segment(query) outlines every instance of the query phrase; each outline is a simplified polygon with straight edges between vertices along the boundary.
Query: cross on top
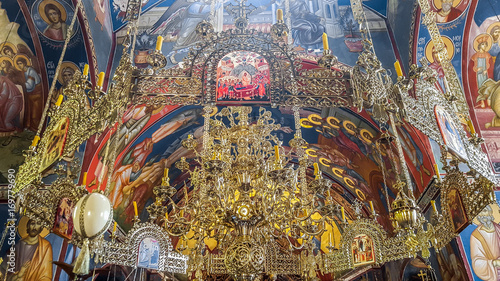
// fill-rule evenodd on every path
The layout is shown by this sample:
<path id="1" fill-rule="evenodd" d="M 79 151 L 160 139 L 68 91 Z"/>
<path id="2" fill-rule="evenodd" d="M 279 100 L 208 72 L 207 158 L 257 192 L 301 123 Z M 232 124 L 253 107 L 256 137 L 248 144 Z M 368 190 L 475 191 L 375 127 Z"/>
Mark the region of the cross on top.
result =
<path id="1" fill-rule="evenodd" d="M 241 1 L 234 0 L 238 2 L 238 5 L 229 4 L 225 6 L 225 10 L 236 19 L 235 24 L 238 29 L 245 29 L 248 24 L 248 22 L 247 17 L 258 8 L 251 4 L 247 5 L 246 4 L 246 0 L 239 0 Z"/>

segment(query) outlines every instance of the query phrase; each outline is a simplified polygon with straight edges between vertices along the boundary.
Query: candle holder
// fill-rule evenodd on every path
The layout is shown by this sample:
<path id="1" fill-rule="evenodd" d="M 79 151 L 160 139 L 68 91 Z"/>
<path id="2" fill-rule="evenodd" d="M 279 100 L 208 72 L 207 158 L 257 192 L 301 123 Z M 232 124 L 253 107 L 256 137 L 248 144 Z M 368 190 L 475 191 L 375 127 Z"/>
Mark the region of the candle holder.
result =
<path id="1" fill-rule="evenodd" d="M 147 62 L 151 67 L 152 65 L 153 70 L 156 72 L 158 69 L 163 68 L 167 65 L 167 58 L 162 54 L 160 50 L 154 50 L 153 53 L 149 54 L 146 58 Z"/>
<path id="2" fill-rule="evenodd" d="M 278 20 L 271 28 L 271 35 L 273 39 L 278 40 L 284 40 L 287 36 L 289 32 L 289 30 L 287 26 L 284 22 L 283 20 Z"/>
<path id="3" fill-rule="evenodd" d="M 140 223 L 140 221 L 139 216 L 134 216 L 134 217 L 132 221 L 133 224 Z"/>
<path id="4" fill-rule="evenodd" d="M 195 30 L 197 34 L 201 36 L 204 39 L 208 39 L 215 34 L 213 25 L 209 22 L 205 20 L 204 20 L 197 24 L 197 25 Z"/>
<path id="5" fill-rule="evenodd" d="M 319 66 L 325 68 L 330 68 L 338 62 L 338 61 L 337 57 L 333 55 L 332 51 L 329 49 L 325 49 L 323 52 L 323 56 L 319 58 L 318 63 Z"/>

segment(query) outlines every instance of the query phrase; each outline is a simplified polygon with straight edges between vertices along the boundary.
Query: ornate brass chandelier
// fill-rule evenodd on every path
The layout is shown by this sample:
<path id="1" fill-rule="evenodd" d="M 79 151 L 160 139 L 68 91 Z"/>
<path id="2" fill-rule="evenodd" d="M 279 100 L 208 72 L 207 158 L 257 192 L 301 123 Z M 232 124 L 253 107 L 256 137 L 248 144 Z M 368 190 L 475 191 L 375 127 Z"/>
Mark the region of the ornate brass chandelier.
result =
<path id="1" fill-rule="evenodd" d="M 408 122 L 439 143 L 443 142 L 434 119 L 434 103 L 451 112 L 455 109 L 433 87 L 433 75 L 424 61 L 421 67 L 412 66 L 408 80 L 401 75 L 394 85 L 375 54 L 360 0 L 352 0 L 353 13 L 360 24 L 364 41 L 364 50 L 354 68 L 339 64 L 332 51 L 325 47 L 322 57 L 316 58 L 319 68 L 303 69 L 302 59 L 311 59 L 294 51 L 285 41 L 288 29 L 280 15 L 269 35 L 247 29 L 247 9 L 241 1 L 235 30 L 216 32 L 210 22 L 202 21 L 196 30 L 203 40 L 187 54 L 184 65 L 165 70 L 167 60 L 159 50 L 149 54 L 148 62 L 152 68 L 138 69 L 132 65 L 133 37 L 140 14 L 141 0 L 129 1 L 129 27 L 123 55 L 108 92 L 104 93 L 99 82 L 94 88 L 85 75 L 77 74 L 64 93 L 68 100 L 47 112 L 51 119 L 38 147 L 36 140 L 26 155 L 26 160 L 19 172 L 16 189 L 23 212 L 31 218 L 40 220 L 49 228 L 60 199 L 66 197 L 76 202 L 87 196 L 86 185 L 76 187 L 73 176 L 59 179 L 49 188 L 54 200 L 48 203 L 40 200 L 44 195 L 41 175 L 45 168 L 74 153 L 75 149 L 93 134 L 99 134 L 116 123 L 120 126 L 119 118 L 128 104 L 204 105 L 204 128 L 202 138 L 189 137 L 182 142 L 183 147 L 196 153 L 194 159 L 181 158 L 174 166 L 190 176 L 188 183 L 182 187 L 184 196 L 179 201 L 175 195 L 179 191 L 170 184 L 168 168 L 164 173 L 161 185 L 154 187 L 155 202 L 147 207 L 149 222 L 141 222 L 136 214 L 133 227 L 127 235 L 116 235 L 116 225 L 108 242 L 101 236 L 87 240 L 76 232 L 70 242 L 80 247 L 88 245 L 88 251 L 98 261 L 138 268 L 138 248 L 145 241 L 157 241 L 161 254 L 155 271 L 187 273 L 200 281 L 207 275 L 229 274 L 236 280 L 254 280 L 265 274 L 272 279 L 280 275 L 301 275 L 306 279 L 316 278 L 316 271 L 324 273 L 343 272 L 361 265 L 355 261 L 353 241 L 367 237 L 372 241 L 372 265 L 422 254 L 427 258 L 430 245 L 440 249 L 453 238 L 446 195 L 457 186 L 462 193 L 469 218 L 480 212 L 482 207 L 492 201 L 492 176 L 475 136 L 469 140 L 461 131 L 474 184 L 468 184 L 466 175 L 458 169 L 458 160 L 447 164 L 445 146 L 442 161 L 449 176 L 435 185 L 442 191 L 443 214 L 434 213 L 437 222 L 429 223 L 424 219 L 420 202 L 413 197 L 411 180 L 398 136 L 397 123 Z M 389 208 L 395 233 L 390 233 L 379 224 L 373 208 L 368 218 L 364 214 L 365 203 L 358 200 L 351 201 L 355 216 L 347 222 L 344 208 L 334 199 L 331 181 L 322 175 L 318 163 L 313 163 L 306 154 L 307 142 L 302 138 L 300 108 L 352 107 L 370 109 L 372 116 L 382 124 L 390 122 L 393 131 L 385 130 L 375 145 L 378 151 L 396 146 L 402 167 L 393 186 L 399 191 Z M 281 128 L 268 109 L 254 107 L 217 107 L 216 84 L 215 80 L 218 62 L 229 53 L 241 50 L 258 53 L 268 58 L 271 71 L 269 105 L 292 109 L 295 123 L 295 134 L 288 144 L 282 143 L 274 133 Z M 58 155 L 41 167 L 48 154 L 48 144 L 61 119 L 69 122 L 66 143 Z M 328 231 L 332 234 L 327 253 L 320 251 L 315 241 Z M 105 154 L 111 153 L 111 168 L 117 155 L 117 145 L 108 140 Z M 333 242 L 333 228 L 343 228 L 339 243 Z M 112 172 L 110 168 L 104 194 L 108 195 Z M 417 99 L 407 92 L 415 85 Z M 218 250 L 209 253 L 205 250 L 209 244 Z M 103 232 L 112 224 L 110 219 L 104 223 Z M 171 236 L 180 239 L 175 248 Z M 458 117 L 454 116 L 453 122 L 459 125 Z M 87 106 L 87 97 L 93 102 Z M 385 168 L 380 160 L 383 174 Z"/>
<path id="2" fill-rule="evenodd" d="M 273 119 L 270 112 L 260 107 L 256 121 L 251 121 L 252 107 L 229 107 L 208 118 L 214 107 L 205 107 L 206 117 L 202 151 L 198 151 L 199 143 L 191 136 L 182 142 L 183 147 L 195 151 L 197 158 L 192 164 L 183 159 L 176 163 L 176 167 L 189 173 L 192 190 L 190 197 L 186 191 L 183 200 L 176 204 L 172 199 L 165 196 L 171 188 L 165 177 L 162 185 L 155 190 L 158 195 L 158 204 L 162 204 L 163 199 L 167 199 L 167 204 L 172 206 L 172 212 L 166 217 L 165 226 L 168 233 L 187 241 L 196 241 L 191 253 L 192 256 L 201 255 L 207 238 L 216 239 L 219 251 L 224 254 L 224 264 L 227 271 L 237 280 L 252 280 L 259 274 L 273 272 L 266 265 L 266 260 L 275 258 L 267 253 L 267 245 L 275 243 L 275 239 L 286 240 L 291 248 L 300 249 L 306 247 L 314 236 L 320 236 L 325 230 L 324 223 L 333 218 L 326 215 L 327 208 L 321 208 L 318 195 L 326 197 L 331 186 L 331 182 L 323 177 L 314 163 L 314 179 L 308 180 L 306 172 L 310 163 L 304 153 L 305 141 L 298 130 L 295 136 L 289 143 L 291 150 L 286 153 L 277 137 L 271 133 L 281 128 Z M 314 220 L 314 213 L 321 215 Z M 294 163 L 294 158 L 299 160 Z"/>

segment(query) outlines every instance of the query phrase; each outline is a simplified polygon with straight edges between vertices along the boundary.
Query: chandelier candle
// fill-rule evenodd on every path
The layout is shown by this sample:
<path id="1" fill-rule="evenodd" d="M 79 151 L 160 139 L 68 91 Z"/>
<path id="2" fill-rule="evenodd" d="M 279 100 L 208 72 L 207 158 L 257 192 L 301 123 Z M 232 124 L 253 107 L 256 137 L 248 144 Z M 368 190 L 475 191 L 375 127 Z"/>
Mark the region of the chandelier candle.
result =
<path id="1" fill-rule="evenodd" d="M 36 147 L 40 139 L 41 138 L 37 135 L 36 135 L 33 140 L 31 145 L 32 147 Z"/>
<path id="2" fill-rule="evenodd" d="M 324 50 L 328 50 L 329 49 L 328 38 L 327 34 L 325 33 L 323 33 L 322 38 L 323 44 L 323 48 Z"/>
<path id="3" fill-rule="evenodd" d="M 161 51 L 163 41 L 163 37 L 162 36 L 158 36 L 157 38 L 156 45 L 156 49 L 157 51 Z"/>
<path id="4" fill-rule="evenodd" d="M 98 79 L 97 86 L 101 88 L 103 86 L 105 74 L 104 72 L 100 72 L 98 76 Z"/>
<path id="5" fill-rule="evenodd" d="M 396 61 L 394 64 L 395 69 L 398 77 L 402 77 L 403 75 L 402 69 L 400 65 L 399 61 Z"/>
<path id="6" fill-rule="evenodd" d="M 63 99 L 64 98 L 62 94 L 61 93 L 58 97 L 57 102 L 56 100 L 55 106 L 59 107 L 62 103 Z"/>
<path id="7" fill-rule="evenodd" d="M 277 20 L 279 21 L 283 21 L 283 13 L 282 9 L 277 9 L 277 13 L 276 11 L 277 16 Z"/>
<path id="8" fill-rule="evenodd" d="M 435 171 L 438 182 L 442 181 L 441 180 L 439 169 L 437 164 L 432 165 L 434 166 Z"/>
<path id="9" fill-rule="evenodd" d="M 435 200 L 432 200 L 430 201 L 433 209 L 434 213 L 437 213 L 437 209 L 436 205 Z"/>
<path id="10" fill-rule="evenodd" d="M 87 76 L 89 72 L 89 65 L 87 64 L 85 64 L 83 71 L 83 76 Z"/>

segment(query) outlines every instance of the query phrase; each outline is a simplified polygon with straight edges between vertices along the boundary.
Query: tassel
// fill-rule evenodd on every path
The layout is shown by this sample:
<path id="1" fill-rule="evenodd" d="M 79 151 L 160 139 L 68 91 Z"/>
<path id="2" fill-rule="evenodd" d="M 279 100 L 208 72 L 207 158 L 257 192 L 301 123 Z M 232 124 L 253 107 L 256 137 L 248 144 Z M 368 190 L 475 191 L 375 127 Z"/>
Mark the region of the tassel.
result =
<path id="1" fill-rule="evenodd" d="M 78 275 L 85 275 L 89 273 L 89 264 L 90 260 L 89 249 L 89 241 L 86 237 L 83 241 L 83 245 L 74 265 L 73 272 L 74 273 Z"/>

